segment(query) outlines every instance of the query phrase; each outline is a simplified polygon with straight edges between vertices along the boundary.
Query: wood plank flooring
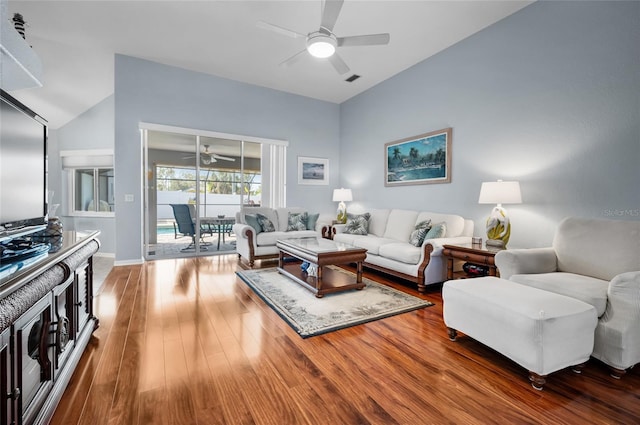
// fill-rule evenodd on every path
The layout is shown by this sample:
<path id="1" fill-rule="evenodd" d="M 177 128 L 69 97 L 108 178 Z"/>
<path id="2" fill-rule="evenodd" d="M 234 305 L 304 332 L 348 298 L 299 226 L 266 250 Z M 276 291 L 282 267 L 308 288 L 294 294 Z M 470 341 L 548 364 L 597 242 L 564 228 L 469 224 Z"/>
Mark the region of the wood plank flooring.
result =
<path id="1" fill-rule="evenodd" d="M 436 302 L 435 306 L 303 340 L 234 274 L 239 267 L 236 255 L 203 258 L 153 261 L 139 266 L 115 267 L 104 282 L 102 292 L 95 299 L 95 312 L 101 321 L 56 411 L 52 424 L 199 424 L 506 424 L 640 424 L 640 367 L 631 370 L 621 381 L 610 378 L 605 365 L 591 358 L 581 376 L 566 369 L 551 375 L 543 392 L 533 390 L 523 368 L 465 335 L 454 342 L 449 341 L 442 319 L 441 287 L 429 287 L 423 298 Z M 412 287 L 368 271 L 364 275 L 417 296 L 417 291 Z"/>

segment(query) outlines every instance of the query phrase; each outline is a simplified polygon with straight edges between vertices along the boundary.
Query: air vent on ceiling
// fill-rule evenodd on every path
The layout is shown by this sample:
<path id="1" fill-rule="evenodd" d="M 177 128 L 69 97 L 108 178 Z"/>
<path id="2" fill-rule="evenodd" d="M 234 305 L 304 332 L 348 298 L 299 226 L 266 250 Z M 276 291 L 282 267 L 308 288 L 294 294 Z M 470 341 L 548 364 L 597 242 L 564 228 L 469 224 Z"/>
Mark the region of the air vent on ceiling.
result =
<path id="1" fill-rule="evenodd" d="M 350 83 L 358 79 L 359 77 L 360 79 L 360 76 L 356 74 L 354 74 L 348 78 L 344 81 L 349 82 L 350 82 Z"/>

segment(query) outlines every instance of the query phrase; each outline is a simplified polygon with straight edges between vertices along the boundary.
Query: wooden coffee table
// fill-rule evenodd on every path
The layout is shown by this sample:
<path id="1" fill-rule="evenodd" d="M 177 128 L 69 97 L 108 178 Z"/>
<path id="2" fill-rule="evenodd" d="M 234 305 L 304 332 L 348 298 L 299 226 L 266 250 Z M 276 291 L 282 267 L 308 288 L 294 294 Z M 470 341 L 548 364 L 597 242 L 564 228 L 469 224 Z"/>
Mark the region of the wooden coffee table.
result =
<path id="1" fill-rule="evenodd" d="M 366 286 L 362 281 L 362 263 L 366 257 L 366 249 L 349 246 L 326 239 L 320 238 L 298 238 L 300 239 L 278 240 L 277 245 L 279 250 L 278 271 L 314 293 L 316 297 L 321 298 L 325 294 L 354 289 L 360 290 Z M 340 272 L 324 266 L 344 264 L 356 262 L 357 270 L 355 278 L 346 273 Z M 317 266 L 317 276 L 310 276 L 307 272 L 302 270 L 300 264 L 305 261 Z M 288 261 L 291 257 L 295 261 Z"/>

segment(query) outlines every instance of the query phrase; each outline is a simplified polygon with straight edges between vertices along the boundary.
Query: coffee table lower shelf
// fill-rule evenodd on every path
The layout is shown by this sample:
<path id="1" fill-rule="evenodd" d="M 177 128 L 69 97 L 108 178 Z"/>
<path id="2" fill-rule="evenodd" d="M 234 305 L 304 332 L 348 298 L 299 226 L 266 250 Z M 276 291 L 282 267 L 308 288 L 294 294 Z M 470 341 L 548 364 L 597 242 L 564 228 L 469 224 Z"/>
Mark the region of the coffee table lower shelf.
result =
<path id="1" fill-rule="evenodd" d="M 300 268 L 301 262 L 286 262 L 282 267 L 278 267 L 278 271 L 314 293 L 316 297 L 321 298 L 326 294 L 355 289 L 360 290 L 364 288 L 366 284 L 359 280 L 355 276 L 335 270 L 329 267 L 322 267 L 321 274 L 321 279 L 309 275 Z"/>

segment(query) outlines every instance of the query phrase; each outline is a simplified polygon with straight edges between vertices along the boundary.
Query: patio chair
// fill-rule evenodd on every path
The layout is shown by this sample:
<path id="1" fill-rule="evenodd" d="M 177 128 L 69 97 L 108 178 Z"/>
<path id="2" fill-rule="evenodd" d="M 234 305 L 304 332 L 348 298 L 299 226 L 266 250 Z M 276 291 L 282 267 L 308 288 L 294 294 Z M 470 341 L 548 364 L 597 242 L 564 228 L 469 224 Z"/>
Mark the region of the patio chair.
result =
<path id="1" fill-rule="evenodd" d="M 170 204 L 173 210 L 175 221 L 177 225 L 178 232 L 186 236 L 191 236 L 192 242 L 180 251 L 193 250 L 195 247 L 196 230 L 190 209 L 188 204 Z M 201 239 L 201 250 L 207 250 L 207 246 L 211 243 L 205 242 L 201 233 L 200 235 Z"/>

